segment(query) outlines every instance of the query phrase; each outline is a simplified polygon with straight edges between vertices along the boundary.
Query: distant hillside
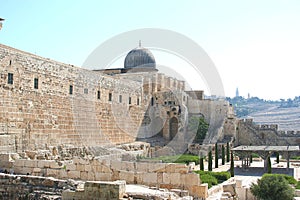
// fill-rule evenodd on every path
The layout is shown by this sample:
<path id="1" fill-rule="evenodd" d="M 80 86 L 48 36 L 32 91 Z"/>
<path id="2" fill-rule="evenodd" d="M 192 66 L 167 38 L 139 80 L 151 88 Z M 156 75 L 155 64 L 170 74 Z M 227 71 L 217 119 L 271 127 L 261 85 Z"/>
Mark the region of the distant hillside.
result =
<path id="1" fill-rule="evenodd" d="M 227 99 L 234 107 L 237 118 L 253 118 L 255 123 L 262 124 L 279 124 L 279 129 L 284 130 L 300 130 L 300 96 L 293 99 L 282 99 L 279 101 L 269 101 L 255 97 L 245 99 L 245 98 L 241 97 L 227 98 Z"/>

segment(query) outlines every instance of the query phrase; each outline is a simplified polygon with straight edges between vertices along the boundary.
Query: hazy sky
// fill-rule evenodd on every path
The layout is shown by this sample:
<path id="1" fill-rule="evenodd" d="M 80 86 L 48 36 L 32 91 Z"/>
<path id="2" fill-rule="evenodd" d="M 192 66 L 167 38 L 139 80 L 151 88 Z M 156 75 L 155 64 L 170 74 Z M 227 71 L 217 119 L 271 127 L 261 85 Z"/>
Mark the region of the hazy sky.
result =
<path id="1" fill-rule="evenodd" d="M 62 62 L 81 66 L 89 54 L 100 44 L 110 38 L 123 32 L 141 28 L 159 28 L 172 30 L 185 35 L 196 42 L 204 49 L 214 62 L 221 76 L 225 90 L 226 96 L 234 96 L 238 86 L 241 95 L 246 97 L 249 92 L 253 96 L 269 99 L 290 98 L 300 96 L 298 82 L 300 62 L 300 1 L 268 0 L 204 1 L 199 0 L 191 1 L 166 1 L 151 0 L 145 1 L 107 1 L 45 0 L 41 1 L 33 0 L 22 1 L 18 0 L 1 0 L 0 7 L 0 17 L 5 19 L 0 35 L 0 43 Z M 157 63 L 165 62 L 163 56 L 158 56 Z"/>

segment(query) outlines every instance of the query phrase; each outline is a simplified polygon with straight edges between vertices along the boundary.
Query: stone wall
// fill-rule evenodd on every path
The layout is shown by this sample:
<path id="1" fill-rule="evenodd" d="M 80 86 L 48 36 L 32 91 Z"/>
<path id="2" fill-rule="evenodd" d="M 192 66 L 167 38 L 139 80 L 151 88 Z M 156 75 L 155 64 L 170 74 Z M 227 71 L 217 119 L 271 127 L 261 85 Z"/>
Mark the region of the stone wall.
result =
<path id="1" fill-rule="evenodd" d="M 113 77 L 54 61 L 24 52 L 0 44 L 0 131 L 1 143 L 0 150 L 10 152 L 41 148 L 46 145 L 61 144 L 74 144 L 82 146 L 86 145 L 90 146 L 109 143 L 117 144 L 134 141 L 136 136 L 145 112 L 147 101 L 143 101 L 142 97 L 145 98 L 142 94 L 142 83 L 130 80 L 125 80 L 119 77 Z M 13 77 L 12 84 L 7 83 L 11 73 Z M 38 85 L 33 84 L 36 78 Z M 129 97 L 132 99 L 129 105 Z"/>
<path id="2" fill-rule="evenodd" d="M 62 200 L 97 199 L 102 200 L 113 199 L 117 200 L 123 198 L 126 188 L 125 189 L 126 182 L 124 181 L 107 182 L 101 181 L 96 181 L 78 182 L 71 180 L 61 180 L 49 177 L 30 176 L 22 175 L 12 175 L 0 173 L 0 199 L 16 199 L 25 200 L 30 199 L 34 200 L 45 199 L 64 199 Z"/>
<path id="3" fill-rule="evenodd" d="M 298 131 L 280 131 L 278 130 L 278 126 L 276 124 L 266 125 L 258 125 L 254 123 L 252 119 L 243 119 L 238 122 L 238 126 L 237 129 L 238 129 L 236 137 L 235 145 L 267 145 L 282 146 L 295 145 L 299 145 L 300 141 L 299 136 L 300 138 L 300 132 Z"/>
<path id="4" fill-rule="evenodd" d="M 191 195 L 201 197 L 207 195 L 207 186 L 201 185 L 201 181 L 199 175 L 189 171 L 189 167 L 184 164 L 161 163 L 141 162 L 120 161 L 111 157 L 110 159 L 93 159 L 91 160 L 79 158 L 75 158 L 72 160 L 65 161 L 45 160 L 11 159 L 11 157 L 7 156 L 7 160 L 3 159 L 0 163 L 0 168 L 5 169 L 8 171 L 12 171 L 17 174 L 25 174 L 39 176 L 49 176 L 62 179 L 70 179 L 90 181 L 109 181 L 124 180 L 129 184 L 139 184 L 161 188 L 174 189 L 172 188 L 179 189 L 188 190 Z"/>

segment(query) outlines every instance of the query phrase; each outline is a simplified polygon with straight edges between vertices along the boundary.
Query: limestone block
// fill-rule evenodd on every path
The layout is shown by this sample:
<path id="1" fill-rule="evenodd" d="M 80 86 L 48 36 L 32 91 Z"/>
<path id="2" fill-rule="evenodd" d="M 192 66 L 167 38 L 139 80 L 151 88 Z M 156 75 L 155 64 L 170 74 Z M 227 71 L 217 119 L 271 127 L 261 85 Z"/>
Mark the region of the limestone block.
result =
<path id="1" fill-rule="evenodd" d="M 174 173 L 176 168 L 176 164 L 170 163 L 168 164 L 167 164 L 165 169 L 167 173 Z"/>
<path id="2" fill-rule="evenodd" d="M 76 171 L 76 165 L 72 163 L 66 165 L 66 170 L 75 171 Z"/>
<path id="3" fill-rule="evenodd" d="M 157 183 L 157 173 L 144 173 L 143 176 L 143 182 L 147 185 L 151 185 L 149 186 L 153 185 L 156 185 Z"/>
<path id="4" fill-rule="evenodd" d="M 119 174 L 119 179 L 121 180 L 125 180 L 127 183 L 132 184 L 134 183 L 134 172 L 124 171 L 120 171 Z"/>
<path id="5" fill-rule="evenodd" d="M 76 171 L 85 171 L 85 165 L 83 164 L 76 164 Z"/>
<path id="6" fill-rule="evenodd" d="M 93 169 L 92 168 L 90 164 L 86 165 L 84 165 L 84 171 L 89 172 Z"/>
<path id="7" fill-rule="evenodd" d="M 14 165 L 14 167 L 23 167 L 24 165 L 24 159 L 17 159 L 19 160 L 15 160 Z"/>
<path id="8" fill-rule="evenodd" d="M 236 184 L 232 183 L 224 185 L 223 186 L 223 191 L 225 192 L 229 192 L 231 196 L 232 196 L 236 195 L 236 191 L 235 190 Z"/>
<path id="9" fill-rule="evenodd" d="M 163 184 L 171 184 L 171 180 L 170 173 L 163 173 Z"/>
<path id="10" fill-rule="evenodd" d="M 194 173 L 189 173 L 187 174 L 181 174 L 181 178 L 180 178 L 183 185 L 189 186 L 196 185 L 200 185 L 201 183 L 199 175 Z"/>
<path id="11" fill-rule="evenodd" d="M 98 181 L 111 181 L 112 179 L 111 180 L 112 176 L 111 173 L 100 173 L 96 172 L 95 175 L 95 180 Z"/>
<path id="12" fill-rule="evenodd" d="M 77 200 L 86 199 L 85 196 L 85 195 L 84 191 L 75 191 L 77 192 L 69 190 L 64 190 L 62 193 L 62 199 L 67 200 Z"/>
<path id="13" fill-rule="evenodd" d="M 80 179 L 80 171 L 68 171 L 68 177 L 72 179 Z"/>
<path id="14" fill-rule="evenodd" d="M 122 161 L 121 162 L 121 170 L 126 171 L 135 171 L 135 163 L 134 162 Z"/>
<path id="15" fill-rule="evenodd" d="M 176 164 L 175 167 L 175 171 L 173 172 L 178 173 L 176 172 L 180 173 L 184 173 L 185 174 L 189 172 L 189 167 L 184 164 Z"/>
<path id="16" fill-rule="evenodd" d="M 206 199 L 208 196 L 208 185 L 206 182 L 205 184 L 197 185 L 199 186 L 195 185 L 194 185 L 190 187 L 189 188 L 190 195 L 200 198 L 202 198 Z"/>
<path id="17" fill-rule="evenodd" d="M 37 167 L 37 160 L 24 160 L 24 167 L 34 168 Z"/>
<path id="18" fill-rule="evenodd" d="M 143 176 L 144 172 L 136 172 L 135 175 L 135 183 L 133 184 L 143 184 Z"/>
<path id="19" fill-rule="evenodd" d="M 140 172 L 148 172 L 149 170 L 149 163 L 143 162 L 137 162 L 136 165 L 137 171 Z"/>
<path id="20" fill-rule="evenodd" d="M 148 171 L 151 172 L 166 172 L 166 166 L 170 164 L 164 163 L 149 163 L 148 167 Z"/>
<path id="21" fill-rule="evenodd" d="M 68 172 L 67 171 L 62 169 L 63 170 L 60 170 L 59 178 L 63 178 L 64 179 L 68 178 Z"/>
<path id="22" fill-rule="evenodd" d="M 88 180 L 88 172 L 86 171 L 81 171 L 80 174 L 80 179 L 83 180 Z"/>
<path id="23" fill-rule="evenodd" d="M 21 168 L 20 174 L 25 174 L 23 175 L 30 174 L 31 175 L 33 168 L 26 167 L 22 167 L 24 168 Z M 16 169 L 15 172 L 17 173 Z"/>
<path id="24" fill-rule="evenodd" d="M 49 164 L 49 167 L 52 169 L 60 169 L 63 167 L 61 166 L 55 161 L 51 161 Z"/>
<path id="25" fill-rule="evenodd" d="M 112 160 L 111 163 L 111 169 L 116 170 L 121 170 L 121 161 L 116 160 Z"/>
<path id="26" fill-rule="evenodd" d="M 96 180 L 95 177 L 95 173 L 91 171 L 89 173 L 88 171 L 88 176 L 87 180 L 91 181 L 95 181 Z"/>
<path id="27" fill-rule="evenodd" d="M 50 168 L 46 169 L 46 176 L 58 177 L 60 174 L 60 170 L 58 169 L 53 169 Z"/>
<path id="28" fill-rule="evenodd" d="M 50 164 L 54 161 L 50 160 L 39 160 L 37 164 L 39 168 L 50 168 Z"/>
<path id="29" fill-rule="evenodd" d="M 5 168 L 6 169 L 14 167 L 13 166 L 13 162 L 7 161 L 0 161 L 0 168 Z"/>
<path id="30" fill-rule="evenodd" d="M 170 176 L 171 184 L 178 186 L 183 184 L 181 181 L 181 174 L 179 173 L 170 173 Z"/>
<path id="31" fill-rule="evenodd" d="M 157 183 L 159 184 L 163 183 L 163 172 L 158 172 L 157 175 Z"/>

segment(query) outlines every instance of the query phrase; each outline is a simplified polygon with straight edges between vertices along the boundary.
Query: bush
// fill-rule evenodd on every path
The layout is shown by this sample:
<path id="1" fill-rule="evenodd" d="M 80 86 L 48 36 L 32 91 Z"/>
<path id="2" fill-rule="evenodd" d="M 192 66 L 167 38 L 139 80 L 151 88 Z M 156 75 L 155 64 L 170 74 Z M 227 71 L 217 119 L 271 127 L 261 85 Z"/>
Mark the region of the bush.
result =
<path id="1" fill-rule="evenodd" d="M 294 195 L 294 191 L 292 187 L 289 184 L 284 175 L 276 174 L 264 174 L 262 178 L 257 181 L 257 184 L 252 184 L 250 189 L 251 189 L 252 194 L 259 199 L 264 200 L 292 200 Z"/>
<path id="2" fill-rule="evenodd" d="M 221 183 L 229 179 L 231 176 L 229 172 L 214 172 L 213 175 L 217 179 L 219 183 Z"/>
<path id="3" fill-rule="evenodd" d="M 195 171 L 195 173 L 199 174 L 202 183 L 208 183 L 208 186 L 209 188 L 213 186 L 214 185 L 218 185 L 216 184 L 221 183 L 229 179 L 230 177 L 230 173 L 228 172 L 219 172 L 201 171 Z"/>
<path id="4" fill-rule="evenodd" d="M 300 181 L 298 181 L 296 186 L 295 187 L 296 189 L 300 189 Z"/>
<path id="5" fill-rule="evenodd" d="M 208 188 L 210 188 L 214 185 L 217 185 L 218 183 L 218 181 L 215 177 L 208 174 L 205 174 L 200 176 L 202 183 L 208 183 Z"/>

